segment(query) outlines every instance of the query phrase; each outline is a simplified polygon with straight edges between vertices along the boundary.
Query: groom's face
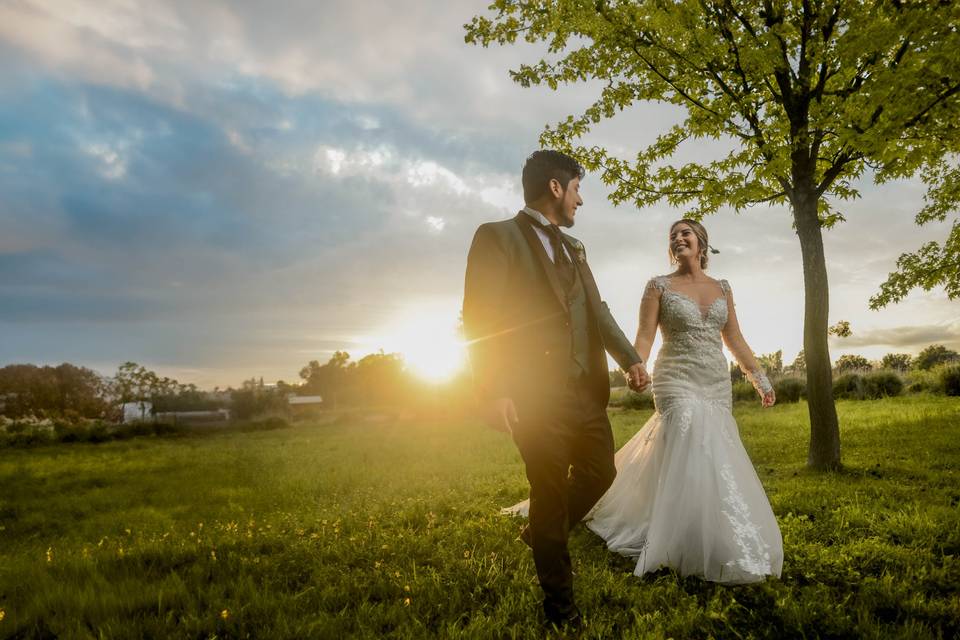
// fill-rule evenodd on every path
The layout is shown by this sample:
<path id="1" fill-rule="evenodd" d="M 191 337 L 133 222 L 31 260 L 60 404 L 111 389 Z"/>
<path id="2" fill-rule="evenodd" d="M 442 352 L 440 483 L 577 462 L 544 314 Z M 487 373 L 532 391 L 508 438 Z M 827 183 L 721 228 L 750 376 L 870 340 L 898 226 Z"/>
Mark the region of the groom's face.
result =
<path id="1" fill-rule="evenodd" d="M 572 227 L 574 224 L 574 218 L 576 213 L 576 209 L 584 203 L 580 196 L 579 191 L 580 180 L 579 177 L 573 177 L 569 182 L 565 190 L 563 190 L 560 196 L 558 210 L 559 218 L 558 225 L 565 227 Z"/>

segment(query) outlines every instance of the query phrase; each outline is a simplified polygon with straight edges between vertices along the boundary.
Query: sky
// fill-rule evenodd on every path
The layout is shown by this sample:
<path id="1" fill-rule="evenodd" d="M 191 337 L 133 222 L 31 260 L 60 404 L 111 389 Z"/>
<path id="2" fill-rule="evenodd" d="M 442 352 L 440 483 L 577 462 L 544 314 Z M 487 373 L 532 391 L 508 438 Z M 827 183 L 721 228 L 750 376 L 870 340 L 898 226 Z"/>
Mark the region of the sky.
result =
<path id="1" fill-rule="evenodd" d="M 507 71 L 544 55 L 534 44 L 484 48 L 464 44 L 464 23 L 486 11 L 486 1 L 429 0 L 413 3 L 334 0 L 269 3 L 247 1 L 7 0 L 0 2 L 0 363 L 77 364 L 111 375 L 122 361 L 136 361 L 162 374 L 206 388 L 234 386 L 251 377 L 292 382 L 306 363 L 345 349 L 355 359 L 374 351 L 410 351 L 454 330 L 461 302 L 466 253 L 477 225 L 513 216 L 522 205 L 519 173 L 544 126 L 580 112 L 598 92 L 595 84 L 525 89 L 512 82 Z M 832 302 L 829 321 L 849 320 L 854 335 L 830 341 L 832 357 L 854 352 L 875 360 L 889 352 L 915 353 L 934 342 L 960 350 L 960 301 L 948 301 L 942 289 L 916 291 L 899 304 L 874 312 L 866 305 L 902 253 L 946 236 L 946 225 L 914 226 L 913 216 L 922 205 L 923 186 L 907 180 L 875 187 L 867 175 L 860 184 L 862 198 L 838 206 L 848 221 L 824 233 Z M 722 211 L 704 220 L 716 249 L 708 274 L 731 282 L 744 335 L 757 354 L 782 350 L 788 363 L 802 346 L 803 286 L 799 244 L 787 206 Z M 649 277 L 672 271 L 666 256 L 667 227 L 684 212 L 664 206 L 611 206 L 600 180 L 588 174 L 580 188 L 585 203 L 571 232 L 582 240 L 602 294 L 627 335 L 635 335 L 639 298 Z M 671 106 L 644 103 L 601 125 L 584 140 L 627 156 L 635 153 L 680 116 Z M 683 152 L 689 157 L 718 152 L 716 144 L 698 142 Z"/>

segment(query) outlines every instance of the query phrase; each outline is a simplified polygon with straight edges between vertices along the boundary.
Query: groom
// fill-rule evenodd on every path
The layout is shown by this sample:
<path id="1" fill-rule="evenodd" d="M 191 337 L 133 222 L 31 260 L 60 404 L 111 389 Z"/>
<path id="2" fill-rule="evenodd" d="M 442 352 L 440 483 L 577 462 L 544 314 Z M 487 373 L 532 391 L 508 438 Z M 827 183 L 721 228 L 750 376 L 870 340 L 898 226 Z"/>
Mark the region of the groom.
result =
<path id="1" fill-rule="evenodd" d="M 571 562 L 567 544 L 570 528 L 581 520 L 611 484 L 615 476 L 613 436 L 606 412 L 609 383 L 605 350 L 622 366 L 632 389 L 640 391 L 650 383 L 642 361 L 600 298 L 581 243 L 559 229 L 573 226 L 577 208 L 583 204 L 578 188 L 585 172 L 576 160 L 555 150 L 534 151 L 527 159 L 521 176 L 526 207 L 512 219 L 484 224 L 477 229 L 467 260 L 463 315 L 477 395 L 490 426 L 511 434 L 523 458 L 530 487 L 529 527 L 520 535 L 532 547 L 537 573 L 545 596 L 543 606 L 549 624 L 580 626 L 580 614 L 574 602 Z"/>

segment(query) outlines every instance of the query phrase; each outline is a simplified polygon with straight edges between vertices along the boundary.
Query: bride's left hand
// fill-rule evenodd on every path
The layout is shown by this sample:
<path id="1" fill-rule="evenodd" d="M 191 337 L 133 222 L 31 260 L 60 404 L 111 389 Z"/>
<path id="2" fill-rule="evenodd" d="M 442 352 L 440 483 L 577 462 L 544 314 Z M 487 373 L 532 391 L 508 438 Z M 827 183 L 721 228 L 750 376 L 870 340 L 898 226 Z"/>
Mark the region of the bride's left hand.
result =
<path id="1" fill-rule="evenodd" d="M 761 401 L 763 407 L 766 408 L 770 407 L 774 405 L 776 401 L 775 394 L 774 390 L 771 389 L 770 391 L 762 396 Z"/>

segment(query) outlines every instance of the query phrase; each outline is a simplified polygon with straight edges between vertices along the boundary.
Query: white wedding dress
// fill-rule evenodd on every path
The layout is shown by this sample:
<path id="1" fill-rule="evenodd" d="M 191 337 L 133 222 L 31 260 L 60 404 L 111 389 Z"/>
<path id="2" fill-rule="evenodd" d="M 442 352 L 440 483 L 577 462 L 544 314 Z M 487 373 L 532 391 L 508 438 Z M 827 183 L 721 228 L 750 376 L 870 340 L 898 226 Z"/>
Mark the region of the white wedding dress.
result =
<path id="1" fill-rule="evenodd" d="M 672 567 L 682 575 L 696 575 L 713 582 L 742 583 L 761 581 L 766 575 L 780 575 L 783 558 L 782 540 L 777 522 L 753 466 L 744 449 L 731 411 L 732 397 L 728 365 L 722 351 L 721 331 L 728 317 L 726 298 L 721 296 L 703 310 L 694 299 L 670 288 L 667 276 L 653 278 L 647 286 L 660 290 L 659 324 L 664 343 L 655 362 L 652 384 L 656 413 L 615 455 L 616 480 L 584 520 L 586 525 L 605 540 L 610 550 L 638 559 L 634 573 L 639 576 L 663 567 Z M 527 516 L 528 500 L 502 511 Z M 730 288 L 724 279 L 720 284 L 725 294 Z"/>

